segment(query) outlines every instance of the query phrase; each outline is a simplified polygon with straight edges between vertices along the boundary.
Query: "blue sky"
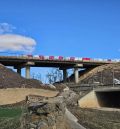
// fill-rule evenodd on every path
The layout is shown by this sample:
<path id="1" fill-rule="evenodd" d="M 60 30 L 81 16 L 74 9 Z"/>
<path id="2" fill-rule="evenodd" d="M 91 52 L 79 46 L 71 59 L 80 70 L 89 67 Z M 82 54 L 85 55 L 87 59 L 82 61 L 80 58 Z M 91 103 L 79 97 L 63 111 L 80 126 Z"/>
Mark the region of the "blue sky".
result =
<path id="1" fill-rule="evenodd" d="M 35 39 L 37 44 L 35 49 L 34 54 L 52 55 L 75 56 L 90 57 L 113 58 L 119 58 L 120 40 L 120 0 L 43 0 L 23 0 L 19 1 L 13 0 L 0 0 L 0 23 L 6 23 L 11 24 L 17 28 L 11 33 L 19 34 L 31 37 Z"/>
<path id="2" fill-rule="evenodd" d="M 14 0 L 0 0 L 0 23 L 7 23 L 15 27 L 10 33 L 15 34 L 23 35 L 24 36 L 33 38 L 36 42 L 35 51 L 33 51 L 33 54 L 52 55 L 75 56 L 83 57 L 102 58 L 120 58 L 120 1 L 118 0 L 18 0 L 20 1 Z"/>

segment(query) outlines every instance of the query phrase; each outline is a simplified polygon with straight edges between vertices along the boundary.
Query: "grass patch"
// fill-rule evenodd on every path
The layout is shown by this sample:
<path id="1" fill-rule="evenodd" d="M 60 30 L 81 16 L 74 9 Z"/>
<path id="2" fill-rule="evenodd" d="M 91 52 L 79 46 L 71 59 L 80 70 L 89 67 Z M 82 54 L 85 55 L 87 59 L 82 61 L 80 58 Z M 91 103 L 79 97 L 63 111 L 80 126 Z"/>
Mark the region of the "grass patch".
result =
<path id="1" fill-rule="evenodd" d="M 23 108 L 22 110 L 21 107 L 1 107 L 0 110 L 0 129 L 18 129 L 19 128 L 21 124 L 20 120 L 22 113 Z"/>
<path id="2" fill-rule="evenodd" d="M 10 117 L 15 117 L 19 116 L 17 117 L 21 116 L 22 110 L 20 107 L 15 107 L 17 108 L 0 108 L 0 118 L 3 117 L 12 118 Z"/>

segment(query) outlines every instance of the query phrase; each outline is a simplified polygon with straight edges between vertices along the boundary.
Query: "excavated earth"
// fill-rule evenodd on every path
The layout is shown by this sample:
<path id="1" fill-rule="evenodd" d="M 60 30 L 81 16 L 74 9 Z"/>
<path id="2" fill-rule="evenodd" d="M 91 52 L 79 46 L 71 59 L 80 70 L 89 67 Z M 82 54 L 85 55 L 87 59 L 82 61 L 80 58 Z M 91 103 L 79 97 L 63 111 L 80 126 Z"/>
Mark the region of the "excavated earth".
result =
<path id="1" fill-rule="evenodd" d="M 96 84 L 96 83 L 102 86 L 102 85 L 109 86 L 113 85 L 114 79 L 120 80 L 120 63 L 117 63 L 113 64 L 109 64 L 100 66 L 87 71 L 86 72 L 86 73 L 81 76 L 80 75 L 79 82 L 81 84 L 87 84 L 91 85 L 92 84 Z"/>
<path id="2" fill-rule="evenodd" d="M 86 84 L 91 85 L 98 85 L 105 86 L 109 86 L 113 85 L 113 78 L 119 80 L 120 80 L 120 63 L 116 63 L 112 64 L 108 64 L 100 66 L 93 68 L 86 69 L 79 71 L 79 85 L 86 85 L 84 84 L 88 85 Z M 68 79 L 67 81 L 70 82 L 68 81 L 73 82 L 74 80 L 74 74 L 72 74 Z"/>
<path id="3" fill-rule="evenodd" d="M 43 83 L 39 81 L 34 79 L 26 79 L 22 77 L 18 74 L 12 70 L 8 68 L 7 68 L 1 64 L 0 65 L 0 89 L 5 88 L 38 88 L 51 89 L 51 88 L 47 86 L 42 84 Z"/>
<path id="4" fill-rule="evenodd" d="M 1 95 L 4 94 L 2 91 L 6 92 L 10 89 L 10 93 L 13 88 L 13 92 L 16 93 L 16 90 L 23 90 L 24 88 L 24 91 L 28 90 L 28 89 L 32 91 L 36 88 L 36 90 L 45 89 L 48 94 L 48 95 L 42 96 L 41 96 L 37 94 L 37 98 L 33 98 L 29 105 L 26 102 L 28 97 L 26 95 L 26 100 L 22 102 L 17 102 L 12 104 L 2 105 L 0 108 L 0 129 L 72 129 L 70 125 L 71 122 L 70 121 L 65 114 L 66 109 L 65 106 L 65 101 L 68 99 L 63 99 L 67 97 L 67 96 L 63 98 L 62 94 L 60 97 L 46 97 L 51 93 L 47 92 L 49 90 L 47 89 L 54 90 L 51 92 L 57 92 L 52 88 L 47 86 L 36 80 L 30 79 L 26 79 L 22 77 L 21 76 L 10 69 L 7 68 L 0 64 L 0 83 Z M 8 98 L 8 102 L 10 98 L 11 98 L 9 94 L 7 94 L 6 93 L 5 98 Z M 21 116 L 17 117 L 16 114 L 17 114 L 16 109 L 19 111 L 19 115 L 21 111 Z M 10 113 L 11 109 L 13 112 L 13 114 Z M 15 99 L 18 95 L 15 95 L 14 98 Z M 45 98 L 47 102 L 43 102 Z M 48 99 L 50 99 L 50 102 L 48 102 Z M 11 116 L 15 115 L 15 118 Z M 19 96 L 23 95 L 23 94 L 18 93 L 21 95 Z M 68 94 L 69 96 L 71 95 L 69 94 Z M 31 102 L 33 101 L 34 99 L 34 102 Z M 71 114 L 69 113 L 68 113 L 66 114 Z M 31 92 L 30 95 L 32 94 Z M 74 121 L 73 122 L 75 125 Z M 15 108 L 15 112 L 14 110 Z M 5 116 L 4 114 L 5 112 Z"/>
<path id="5" fill-rule="evenodd" d="M 72 91 L 68 88 L 67 89 L 65 84 L 58 84 L 56 89 L 60 91 L 59 95 L 55 97 L 49 98 L 48 97 L 34 96 L 33 97 L 32 101 L 27 101 L 30 99 L 26 98 L 27 104 L 24 101 L 24 105 L 20 104 L 23 106 L 24 110 L 20 119 L 20 123 L 18 127 L 16 126 L 15 125 L 13 129 L 120 129 L 120 111 L 118 110 L 103 110 L 103 108 L 98 110 L 99 109 L 83 109 L 79 107 L 78 108 L 77 102 L 81 95 Z M 113 85 L 113 77 L 117 79 L 118 81 L 120 78 L 120 64 L 112 64 L 108 65 L 100 66 L 91 70 L 85 71 L 87 72 L 82 73 L 79 79 L 79 84 L 88 84 L 92 85 L 96 82 L 98 83 L 99 81 L 100 86 L 104 86 L 105 85 L 109 86 Z M 0 65 L 0 87 L 1 89 L 10 88 L 41 88 L 50 89 L 44 85 L 40 82 L 36 80 L 29 79 L 29 80 L 22 77 L 18 75 L 18 74 L 7 68 L 2 65 Z M 72 116 L 67 111 L 67 118 L 66 116 L 66 112 L 67 110 L 73 113 L 74 116 Z M 9 127 L 5 128 L 1 126 L 1 129 L 9 129 Z M 1 124 L 4 123 L 3 121 L 0 121 L 0 125 Z M 10 122 L 10 128 L 12 127 Z M 6 106 L 9 107 L 9 105 Z"/>
<path id="6" fill-rule="evenodd" d="M 120 109 L 103 108 L 97 109 L 84 109 L 77 106 L 68 106 L 69 110 L 78 118 L 79 122 L 80 123 L 87 129 L 120 129 Z M 97 67 L 90 70 L 90 69 L 85 72 L 86 71 L 81 71 L 79 75 L 79 85 L 88 85 L 95 88 L 110 87 L 115 86 L 119 87 L 120 73 L 120 64 L 118 63 L 114 64 L 109 64 Z M 118 84 L 114 85 L 114 79 L 118 80 Z"/>

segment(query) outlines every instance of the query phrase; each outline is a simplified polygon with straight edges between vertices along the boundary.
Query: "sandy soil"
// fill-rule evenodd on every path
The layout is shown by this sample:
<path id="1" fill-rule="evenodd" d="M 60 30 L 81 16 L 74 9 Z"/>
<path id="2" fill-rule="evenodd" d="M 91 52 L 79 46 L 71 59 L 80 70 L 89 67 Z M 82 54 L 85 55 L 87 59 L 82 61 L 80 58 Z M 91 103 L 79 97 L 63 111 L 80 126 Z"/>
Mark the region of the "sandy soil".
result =
<path id="1" fill-rule="evenodd" d="M 35 95 L 49 97 L 53 97 L 57 95 L 59 93 L 56 91 L 46 90 L 42 89 L 30 88 L 9 88 L 5 89 L 0 89 L 0 105 L 12 104 L 25 100 L 26 96 L 31 95 Z"/>

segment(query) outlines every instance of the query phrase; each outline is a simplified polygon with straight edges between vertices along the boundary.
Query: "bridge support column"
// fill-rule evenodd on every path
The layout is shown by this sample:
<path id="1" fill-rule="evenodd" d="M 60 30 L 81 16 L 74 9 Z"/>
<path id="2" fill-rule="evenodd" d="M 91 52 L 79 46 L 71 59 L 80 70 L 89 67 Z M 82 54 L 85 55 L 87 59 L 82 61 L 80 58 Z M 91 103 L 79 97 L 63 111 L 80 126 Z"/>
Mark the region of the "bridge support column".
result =
<path id="1" fill-rule="evenodd" d="M 75 79 L 75 83 L 78 83 L 79 75 L 79 73 L 78 68 L 74 68 L 74 73 Z"/>
<path id="2" fill-rule="evenodd" d="M 19 66 L 17 69 L 17 73 L 21 75 L 21 68 Z"/>
<path id="3" fill-rule="evenodd" d="M 28 79 L 30 79 L 30 66 L 26 66 L 26 73 L 25 77 Z"/>
<path id="4" fill-rule="evenodd" d="M 63 69 L 63 81 L 66 82 L 67 80 L 67 69 Z"/>

